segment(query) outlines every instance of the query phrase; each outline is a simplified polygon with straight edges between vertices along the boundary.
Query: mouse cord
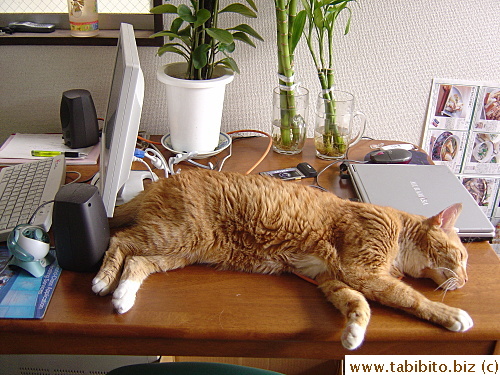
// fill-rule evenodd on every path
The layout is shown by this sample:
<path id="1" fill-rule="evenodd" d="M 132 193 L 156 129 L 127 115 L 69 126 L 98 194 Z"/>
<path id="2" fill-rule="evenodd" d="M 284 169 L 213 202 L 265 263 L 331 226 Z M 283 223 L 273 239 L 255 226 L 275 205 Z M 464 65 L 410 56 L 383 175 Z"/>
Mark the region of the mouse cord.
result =
<path id="1" fill-rule="evenodd" d="M 0 275 L 6 270 L 10 263 L 13 257 L 13 255 L 10 255 L 10 256 L 7 261 L 5 265 L 0 269 Z"/>
<path id="2" fill-rule="evenodd" d="M 364 164 L 368 162 L 366 161 L 353 160 L 345 159 L 340 159 L 342 160 L 338 160 L 334 161 L 322 169 L 318 172 L 317 176 L 314 177 L 314 183 L 308 186 L 311 187 L 316 188 L 321 190 L 325 192 L 328 192 L 328 190 L 319 184 L 319 177 L 322 173 L 335 164 L 347 162 L 349 163 Z"/>
<path id="3" fill-rule="evenodd" d="M 38 206 L 34 212 L 31 216 L 28 222 L 28 224 L 32 224 L 32 222 L 34 219 L 39 210 L 43 208 L 45 206 L 51 203 L 54 203 L 55 201 L 56 200 L 51 200 L 46 202 L 45 202 Z"/>
<path id="4" fill-rule="evenodd" d="M 66 171 L 66 174 L 75 174 L 77 175 L 76 178 L 67 183 L 66 185 L 72 184 L 77 182 L 81 179 L 82 175 L 80 172 L 76 171 Z"/>

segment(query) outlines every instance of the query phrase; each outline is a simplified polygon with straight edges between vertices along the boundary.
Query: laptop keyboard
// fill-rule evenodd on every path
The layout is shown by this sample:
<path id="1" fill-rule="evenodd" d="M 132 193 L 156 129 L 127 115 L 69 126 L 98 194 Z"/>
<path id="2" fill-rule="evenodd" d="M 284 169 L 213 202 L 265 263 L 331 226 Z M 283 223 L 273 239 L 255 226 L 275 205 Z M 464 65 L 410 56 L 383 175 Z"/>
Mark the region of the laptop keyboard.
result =
<path id="1" fill-rule="evenodd" d="M 31 224 L 39 225 L 46 230 L 49 230 L 52 222 L 52 209 L 53 203 L 49 203 L 36 212 L 36 216 L 32 217 L 38 207 L 44 203 L 53 200 L 60 187 L 64 182 L 65 178 L 65 163 L 64 156 L 56 156 L 56 157 L 25 163 L 3 168 L 0 172 L 0 241 L 5 241 L 14 227 L 19 224 L 29 223 L 31 218 Z"/>

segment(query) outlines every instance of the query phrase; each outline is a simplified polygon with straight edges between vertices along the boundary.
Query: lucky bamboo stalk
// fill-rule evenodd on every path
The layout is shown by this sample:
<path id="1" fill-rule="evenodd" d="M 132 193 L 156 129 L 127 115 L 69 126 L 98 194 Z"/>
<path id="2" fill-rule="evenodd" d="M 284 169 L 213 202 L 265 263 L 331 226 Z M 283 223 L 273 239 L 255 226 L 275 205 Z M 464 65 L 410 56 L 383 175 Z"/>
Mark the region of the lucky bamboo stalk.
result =
<path id="1" fill-rule="evenodd" d="M 345 152 L 346 146 L 338 130 L 336 122 L 336 116 L 335 99 L 333 96 L 333 90 L 335 82 L 334 71 L 334 40 L 335 24 L 340 13 L 345 10 L 349 11 L 349 15 L 344 33 L 345 35 L 349 30 L 351 15 L 351 10 L 346 6 L 351 0 L 334 0 L 328 1 L 306 0 L 301 0 L 304 8 L 299 14 L 307 19 L 307 31 L 304 32 L 309 50 L 316 68 L 325 104 L 325 113 L 323 143 L 324 151 L 331 156 L 337 154 L 341 155 Z"/>
<path id="2" fill-rule="evenodd" d="M 299 141 L 301 135 L 301 131 L 298 127 L 294 125 L 295 117 L 295 99 L 296 85 L 294 77 L 294 50 L 301 35 L 297 35 L 293 33 L 293 29 L 297 12 L 297 0 L 275 0 L 277 31 L 278 71 L 279 78 L 281 115 L 280 124 L 281 129 L 280 132 L 281 138 L 278 142 L 283 149 L 293 148 L 295 144 Z"/>

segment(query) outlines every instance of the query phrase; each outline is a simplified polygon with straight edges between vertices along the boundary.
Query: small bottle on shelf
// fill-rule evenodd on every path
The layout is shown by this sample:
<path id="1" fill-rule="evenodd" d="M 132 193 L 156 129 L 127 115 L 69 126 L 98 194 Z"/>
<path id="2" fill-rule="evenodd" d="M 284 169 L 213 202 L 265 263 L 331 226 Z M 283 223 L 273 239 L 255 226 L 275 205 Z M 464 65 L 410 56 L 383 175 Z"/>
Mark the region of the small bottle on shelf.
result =
<path id="1" fill-rule="evenodd" d="M 77 37 L 89 37 L 96 36 L 99 32 L 98 21 L 97 0 L 68 0 L 68 6 L 71 35 Z"/>

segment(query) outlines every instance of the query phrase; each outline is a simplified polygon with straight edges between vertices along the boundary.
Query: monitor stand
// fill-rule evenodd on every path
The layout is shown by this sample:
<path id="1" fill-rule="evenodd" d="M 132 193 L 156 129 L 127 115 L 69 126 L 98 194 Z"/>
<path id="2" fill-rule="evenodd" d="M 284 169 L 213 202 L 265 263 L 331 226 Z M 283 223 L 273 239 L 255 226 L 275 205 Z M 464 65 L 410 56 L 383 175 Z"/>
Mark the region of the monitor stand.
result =
<path id="1" fill-rule="evenodd" d="M 129 178 L 120 190 L 117 197 L 116 204 L 117 206 L 126 203 L 132 199 L 142 191 L 144 190 L 144 180 L 158 180 L 156 173 L 145 170 L 141 170 L 139 171 L 130 171 Z M 155 177 L 153 179 L 152 173 Z"/>

